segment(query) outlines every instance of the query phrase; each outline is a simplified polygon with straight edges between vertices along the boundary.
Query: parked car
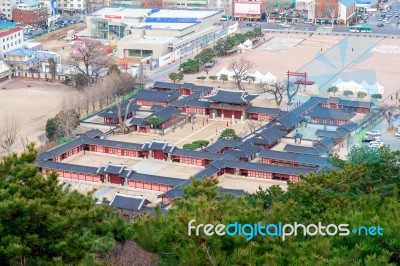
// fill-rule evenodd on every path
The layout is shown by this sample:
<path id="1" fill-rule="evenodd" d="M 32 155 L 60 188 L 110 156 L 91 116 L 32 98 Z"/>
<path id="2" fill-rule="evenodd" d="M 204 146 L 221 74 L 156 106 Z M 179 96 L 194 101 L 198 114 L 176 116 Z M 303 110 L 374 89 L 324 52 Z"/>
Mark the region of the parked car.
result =
<path id="1" fill-rule="evenodd" d="M 383 27 L 385 25 L 383 23 L 379 23 L 378 25 L 377 23 L 377 27 Z"/>
<path id="2" fill-rule="evenodd" d="M 379 130 L 370 130 L 372 131 L 368 131 L 367 134 L 367 135 L 374 136 L 380 136 L 381 135 L 381 131 Z"/>
<path id="3" fill-rule="evenodd" d="M 379 21 L 383 21 L 383 18 L 382 17 L 377 20 Z"/>
<path id="4" fill-rule="evenodd" d="M 399 17 L 399 16 L 398 12 L 396 15 L 395 13 L 395 17 Z"/>
<path id="5" fill-rule="evenodd" d="M 284 23 L 280 23 L 279 26 L 286 28 L 290 28 L 291 26 L 285 22 Z"/>
<path id="6" fill-rule="evenodd" d="M 387 20 L 386 19 L 385 24 L 389 24 L 389 20 Z"/>
<path id="7" fill-rule="evenodd" d="M 369 143 L 369 147 L 375 148 L 379 148 L 383 146 L 385 144 L 381 141 L 374 141 Z"/>
<path id="8" fill-rule="evenodd" d="M 375 137 L 367 136 L 363 138 L 362 141 L 364 143 L 369 143 L 373 141 L 375 141 Z"/>
<path id="9" fill-rule="evenodd" d="M 395 134 L 396 139 L 397 138 L 400 138 L 400 132 L 399 132 Z"/>

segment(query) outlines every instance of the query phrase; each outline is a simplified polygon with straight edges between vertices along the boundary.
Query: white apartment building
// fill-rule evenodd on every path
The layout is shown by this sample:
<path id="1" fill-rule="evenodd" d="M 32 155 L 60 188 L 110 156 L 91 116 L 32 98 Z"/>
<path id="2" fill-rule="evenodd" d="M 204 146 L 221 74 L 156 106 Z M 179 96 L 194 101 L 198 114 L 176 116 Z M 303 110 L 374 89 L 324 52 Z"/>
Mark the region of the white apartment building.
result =
<path id="1" fill-rule="evenodd" d="M 16 27 L 14 28 L 1 31 L 0 32 L 0 57 L 4 59 L 4 53 L 17 49 L 22 47 L 24 43 L 23 30 L 21 27 Z"/>
<path id="2" fill-rule="evenodd" d="M 0 19 L 11 20 L 12 20 L 12 9 L 16 7 L 16 5 L 22 2 L 24 2 L 20 0 L 0 0 Z"/>
<path id="3" fill-rule="evenodd" d="M 77 13 L 85 13 L 86 9 L 86 0 L 58 0 L 57 2 L 58 12 L 63 14 L 64 13 L 68 13 L 72 14 Z"/>

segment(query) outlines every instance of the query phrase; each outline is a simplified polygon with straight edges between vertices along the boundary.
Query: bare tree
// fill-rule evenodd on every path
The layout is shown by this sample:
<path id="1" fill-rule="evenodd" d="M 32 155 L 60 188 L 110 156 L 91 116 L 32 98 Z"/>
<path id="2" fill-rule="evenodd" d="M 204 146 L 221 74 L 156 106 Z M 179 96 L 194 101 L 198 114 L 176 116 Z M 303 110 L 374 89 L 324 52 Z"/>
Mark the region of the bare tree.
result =
<path id="1" fill-rule="evenodd" d="M 256 121 L 252 120 L 247 120 L 245 126 L 246 124 L 246 129 L 247 127 L 251 134 L 252 133 L 257 129 L 259 124 Z"/>
<path id="2" fill-rule="evenodd" d="M 20 136 L 20 141 L 22 146 L 24 150 L 25 153 L 27 151 L 27 147 L 29 143 L 29 141 L 28 137 L 24 136 Z"/>
<path id="3" fill-rule="evenodd" d="M 297 87 L 295 83 L 290 81 L 286 81 L 285 83 L 286 87 L 286 91 L 285 94 L 287 95 L 288 99 L 288 105 L 291 105 L 293 99 L 297 94 L 300 86 L 297 83 Z"/>
<path id="4" fill-rule="evenodd" d="M 390 122 L 395 110 L 396 110 L 400 109 L 399 106 L 398 106 L 391 104 L 381 104 L 379 107 L 379 111 L 384 118 L 386 119 L 390 126 L 391 123 Z"/>
<path id="5" fill-rule="evenodd" d="M 116 100 L 116 104 L 118 111 L 118 117 L 119 129 L 121 133 L 125 133 L 126 127 L 126 122 L 129 111 L 129 109 L 133 101 L 132 99 L 129 99 L 125 107 L 125 113 L 123 118 L 122 115 L 124 101 L 123 103 L 123 97 L 117 97 Z"/>
<path id="6" fill-rule="evenodd" d="M 251 61 L 247 60 L 242 57 L 238 60 L 234 60 L 230 62 L 229 69 L 233 71 L 234 73 L 233 77 L 235 81 L 236 85 L 238 89 L 242 90 L 241 83 L 245 78 L 248 74 L 248 71 L 254 67 L 254 65 Z"/>
<path id="7" fill-rule="evenodd" d="M 56 115 L 55 120 L 57 128 L 58 134 L 67 138 L 71 137 L 73 132 L 75 129 L 79 124 L 79 113 L 75 110 L 63 110 Z"/>
<path id="8" fill-rule="evenodd" d="M 40 146 L 45 146 L 48 141 L 49 141 L 48 138 L 47 138 L 45 133 L 42 134 L 37 137 L 39 142 Z"/>
<path id="9" fill-rule="evenodd" d="M 72 47 L 71 52 L 66 62 L 66 64 L 73 68 L 78 72 L 88 77 L 92 81 L 97 78 L 103 73 L 107 72 L 108 69 L 113 63 L 112 57 L 105 55 L 104 48 L 100 41 L 88 39 L 75 43 Z"/>
<path id="10" fill-rule="evenodd" d="M 328 8 L 328 13 L 331 20 L 332 26 L 333 27 L 335 17 L 337 16 L 337 6 L 335 5 L 329 5 Z"/>
<path id="11" fill-rule="evenodd" d="M 274 98 L 275 102 L 279 108 L 280 104 L 281 105 L 283 98 L 283 97 L 286 92 L 286 84 L 283 82 L 276 82 L 273 84 L 262 83 L 258 85 L 258 93 L 263 94 L 261 93 L 266 93 L 272 95 Z"/>
<path id="12" fill-rule="evenodd" d="M 90 90 L 87 88 L 86 87 L 82 93 L 83 97 L 82 100 L 83 98 L 83 103 L 84 109 L 86 113 L 87 117 L 89 115 L 90 103 L 91 99 L 90 98 Z"/>
<path id="13" fill-rule="evenodd" d="M 10 115 L 5 115 L 1 126 L 0 129 L 0 147 L 5 150 L 8 154 L 10 154 L 16 143 L 17 133 L 17 126 L 16 121 L 14 117 Z"/>

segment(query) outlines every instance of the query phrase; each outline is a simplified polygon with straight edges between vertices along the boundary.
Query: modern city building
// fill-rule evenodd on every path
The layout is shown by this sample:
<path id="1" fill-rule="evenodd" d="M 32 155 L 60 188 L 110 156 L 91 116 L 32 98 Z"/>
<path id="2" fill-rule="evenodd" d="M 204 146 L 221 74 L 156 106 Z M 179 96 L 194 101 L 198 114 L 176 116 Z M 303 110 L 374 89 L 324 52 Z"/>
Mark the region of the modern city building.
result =
<path id="1" fill-rule="evenodd" d="M 11 21 L 12 19 L 12 10 L 15 6 L 24 1 L 18 0 L 0 0 L 0 19 L 2 20 L 6 20 Z"/>
<path id="2" fill-rule="evenodd" d="M 57 7 L 59 13 L 62 14 L 66 13 L 68 14 L 85 13 L 86 7 L 86 0 L 58 0 Z"/>

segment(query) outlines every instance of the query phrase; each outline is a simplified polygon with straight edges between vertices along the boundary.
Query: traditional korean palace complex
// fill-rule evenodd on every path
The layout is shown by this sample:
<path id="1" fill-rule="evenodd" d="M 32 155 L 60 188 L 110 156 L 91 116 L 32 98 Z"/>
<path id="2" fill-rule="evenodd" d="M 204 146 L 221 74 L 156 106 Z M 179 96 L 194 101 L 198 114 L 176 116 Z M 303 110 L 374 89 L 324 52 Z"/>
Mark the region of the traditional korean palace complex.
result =
<path id="1" fill-rule="evenodd" d="M 343 100 L 337 97 L 325 98 L 313 97 L 290 111 L 283 111 L 277 108 L 252 107 L 252 101 L 258 96 L 241 91 L 199 86 L 189 83 L 179 84 L 156 82 L 151 90 L 141 90 L 129 100 L 122 104 L 123 114 L 127 113 L 127 124 L 132 131 L 148 132 L 151 128 L 146 122 L 149 117 L 159 117 L 163 122 L 156 128 L 166 131 L 190 115 L 205 115 L 211 119 L 240 120 L 254 120 L 263 121 L 267 124 L 239 140 L 219 139 L 201 151 L 183 149 L 165 141 L 152 140 L 141 143 L 135 143 L 110 140 L 98 130 L 92 130 L 69 142 L 39 155 L 39 167 L 43 173 L 56 172 L 60 177 L 93 182 L 114 184 L 119 186 L 158 191 L 162 202 L 167 204 L 182 197 L 182 188 L 191 182 L 190 178 L 216 178 L 225 174 L 296 182 L 301 181 L 301 176 L 310 173 L 317 174 L 334 169 L 325 157 L 343 138 L 353 133 L 360 125 L 351 119 L 358 115 L 368 115 L 375 106 L 370 102 Z M 124 165 L 109 163 L 96 166 L 89 166 L 66 163 L 65 159 L 77 153 L 98 153 L 127 158 L 135 158 L 142 160 L 164 161 L 175 164 L 192 165 L 194 169 L 199 168 L 198 172 L 185 178 L 178 178 L 140 173 Z M 288 137 L 298 126 L 306 124 L 310 127 L 317 127 L 316 136 L 317 140 L 309 147 L 297 145 L 296 137 Z M 112 107 L 97 114 L 103 125 L 118 124 L 118 113 L 116 107 Z M 282 151 L 272 149 L 284 140 L 286 144 Z M 221 189 L 223 192 L 239 194 L 244 191 Z M 145 200 L 139 199 L 128 199 L 142 206 Z M 118 197 L 113 203 L 124 208 Z M 130 215 L 130 210 L 124 210 Z"/>

